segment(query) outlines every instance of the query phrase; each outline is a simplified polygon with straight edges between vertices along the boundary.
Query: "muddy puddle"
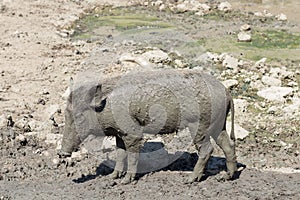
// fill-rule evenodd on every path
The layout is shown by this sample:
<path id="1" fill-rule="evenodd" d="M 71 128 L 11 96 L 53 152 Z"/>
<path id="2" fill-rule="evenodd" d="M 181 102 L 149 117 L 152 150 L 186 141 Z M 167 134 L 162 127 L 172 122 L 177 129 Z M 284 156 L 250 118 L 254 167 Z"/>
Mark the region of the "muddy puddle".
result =
<path id="1" fill-rule="evenodd" d="M 122 7 L 116 8 L 108 7 L 104 7 L 93 10 L 74 24 L 75 32 L 73 36 L 73 40 L 83 40 L 100 41 L 104 43 L 109 40 L 115 42 L 130 41 L 134 41 L 143 46 L 153 46 L 164 49 L 177 51 L 184 57 L 190 61 L 191 65 L 205 52 L 209 51 L 219 53 L 227 52 L 241 59 L 251 60 L 255 61 L 265 57 L 271 60 L 292 60 L 300 64 L 299 53 L 300 55 L 300 34 L 298 30 L 299 23 L 297 9 L 299 2 L 293 1 L 263 1 L 253 0 L 240 2 L 232 1 L 233 7 L 236 9 L 229 12 L 225 12 L 214 10 L 203 16 L 198 16 L 191 12 L 181 13 L 174 13 L 168 10 L 162 11 L 149 7 Z M 262 12 L 267 9 L 275 15 L 283 12 L 292 16 L 287 18 L 293 20 L 284 22 L 276 20 L 275 17 L 264 18 L 256 16 L 253 11 Z M 241 26 L 245 24 L 249 24 L 251 28 L 252 42 L 238 42 L 237 36 L 240 31 Z"/>

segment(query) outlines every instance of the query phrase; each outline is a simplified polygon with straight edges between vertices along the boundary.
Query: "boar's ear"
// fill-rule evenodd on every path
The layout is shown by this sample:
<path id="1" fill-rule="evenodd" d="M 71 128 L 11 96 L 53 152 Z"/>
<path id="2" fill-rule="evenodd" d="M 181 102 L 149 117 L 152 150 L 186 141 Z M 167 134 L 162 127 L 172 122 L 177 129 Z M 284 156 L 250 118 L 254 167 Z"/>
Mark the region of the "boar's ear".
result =
<path id="1" fill-rule="evenodd" d="M 98 84 L 95 89 L 94 92 L 94 99 L 93 99 L 91 107 L 96 111 L 99 112 L 103 110 L 105 104 L 103 104 L 102 93 L 102 89 L 101 91 L 102 85 L 100 84 Z"/>

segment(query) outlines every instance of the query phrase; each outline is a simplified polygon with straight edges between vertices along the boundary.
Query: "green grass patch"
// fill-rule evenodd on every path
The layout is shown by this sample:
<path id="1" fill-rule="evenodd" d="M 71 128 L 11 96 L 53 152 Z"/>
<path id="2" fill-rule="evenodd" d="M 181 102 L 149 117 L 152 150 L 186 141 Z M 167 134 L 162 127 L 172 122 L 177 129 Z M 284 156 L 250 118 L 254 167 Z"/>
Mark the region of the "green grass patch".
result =
<path id="1" fill-rule="evenodd" d="M 252 47 L 262 49 L 295 49 L 300 48 L 300 35 L 293 34 L 286 31 L 271 30 L 267 30 L 265 31 L 253 31 L 252 36 L 252 42 L 246 43 L 239 43 L 239 46 Z"/>
<path id="2" fill-rule="evenodd" d="M 120 8 L 112 9 L 108 7 L 103 10 L 94 10 L 90 13 L 84 16 L 80 19 L 75 22 L 72 28 L 75 30 L 75 33 L 71 36 L 76 39 L 83 39 L 88 38 L 91 36 L 95 37 L 95 31 L 100 27 L 111 27 L 120 32 L 135 30 L 142 31 L 140 30 L 158 29 L 169 28 L 174 27 L 169 23 L 165 22 L 158 18 L 158 17 L 143 13 L 135 12 L 131 11 L 126 8 Z"/>
<path id="3" fill-rule="evenodd" d="M 228 52 L 233 54 L 233 55 L 242 59 L 247 59 L 251 60 L 256 61 L 264 57 L 268 58 L 270 60 L 293 60 L 300 63 L 300 34 L 293 34 L 286 31 L 270 30 L 261 30 L 257 31 L 252 31 L 252 42 L 237 42 L 237 35 L 228 35 L 221 38 L 207 38 L 205 43 L 201 40 L 199 41 L 204 47 L 210 51 L 218 53 Z"/>

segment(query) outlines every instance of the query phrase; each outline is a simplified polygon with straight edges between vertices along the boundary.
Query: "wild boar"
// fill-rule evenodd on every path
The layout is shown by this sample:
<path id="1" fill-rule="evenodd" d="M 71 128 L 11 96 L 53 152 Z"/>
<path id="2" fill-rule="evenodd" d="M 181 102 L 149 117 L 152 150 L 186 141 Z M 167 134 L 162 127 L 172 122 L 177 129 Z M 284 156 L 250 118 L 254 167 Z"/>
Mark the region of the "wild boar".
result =
<path id="1" fill-rule="evenodd" d="M 116 165 L 114 171 L 111 175 L 112 178 L 120 178 L 126 168 L 127 171 L 122 183 L 126 184 L 131 182 L 135 179 L 138 172 L 138 160 L 144 134 L 168 134 L 188 127 L 193 139 L 193 143 L 198 151 L 199 158 L 188 181 L 193 182 L 201 179 L 206 164 L 213 150 L 210 138 L 214 139 L 224 152 L 228 171 L 226 178 L 232 178 L 236 170 L 235 138 L 233 129 L 234 119 L 234 107 L 232 97 L 223 85 L 211 75 L 195 70 L 153 70 L 149 71 L 132 72 L 122 76 L 107 77 L 92 81 L 87 78 L 71 88 L 71 92 L 68 98 L 65 113 L 65 126 L 63 135 L 62 148 L 59 154 L 63 156 L 69 155 L 77 148 L 79 144 L 91 134 L 98 136 L 116 136 L 117 156 Z M 231 112 L 231 132 L 229 136 L 226 131 L 226 120 L 229 112 Z"/>

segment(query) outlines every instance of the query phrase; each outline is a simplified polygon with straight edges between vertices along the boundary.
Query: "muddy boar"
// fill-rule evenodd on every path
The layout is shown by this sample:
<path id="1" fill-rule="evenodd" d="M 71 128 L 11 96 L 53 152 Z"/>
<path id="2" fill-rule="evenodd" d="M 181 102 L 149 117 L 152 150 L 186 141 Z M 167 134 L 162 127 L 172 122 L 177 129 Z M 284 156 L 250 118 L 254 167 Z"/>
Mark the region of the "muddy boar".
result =
<path id="1" fill-rule="evenodd" d="M 195 70 L 155 70 L 151 71 L 132 72 L 125 75 L 106 78 L 100 78 L 91 82 L 91 78 L 86 78 L 76 85 L 71 87 L 71 92 L 68 98 L 65 113 L 65 126 L 63 135 L 62 148 L 58 154 L 68 156 L 77 148 L 79 144 L 91 134 L 98 136 L 116 136 L 117 156 L 116 165 L 111 177 L 120 178 L 126 168 L 126 174 L 122 182 L 124 184 L 132 182 L 138 172 L 138 164 L 139 152 L 143 142 L 143 134 L 164 134 L 173 133 L 182 129 L 188 128 L 193 139 L 193 143 L 198 151 L 199 158 L 190 177 L 188 182 L 199 181 L 202 177 L 205 166 L 213 150 L 210 138 L 213 138 L 223 151 L 226 157 L 227 170 L 226 179 L 232 178 L 236 170 L 235 138 L 233 129 L 234 119 L 234 109 L 232 97 L 223 85 L 212 76 Z M 231 134 L 226 133 L 226 119 L 229 112 L 231 112 Z"/>

